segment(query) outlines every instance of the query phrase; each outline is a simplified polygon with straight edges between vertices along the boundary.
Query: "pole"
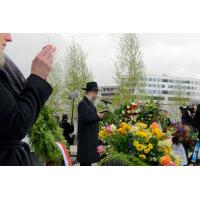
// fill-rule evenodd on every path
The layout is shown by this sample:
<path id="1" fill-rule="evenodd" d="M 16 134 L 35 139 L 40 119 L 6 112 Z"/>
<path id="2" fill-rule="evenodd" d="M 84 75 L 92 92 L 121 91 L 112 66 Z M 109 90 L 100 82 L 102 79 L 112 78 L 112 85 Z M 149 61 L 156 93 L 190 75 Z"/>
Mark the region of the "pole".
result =
<path id="1" fill-rule="evenodd" d="M 74 107 L 75 99 L 73 99 L 72 102 L 72 111 L 71 120 L 71 124 L 73 124 L 74 112 Z"/>

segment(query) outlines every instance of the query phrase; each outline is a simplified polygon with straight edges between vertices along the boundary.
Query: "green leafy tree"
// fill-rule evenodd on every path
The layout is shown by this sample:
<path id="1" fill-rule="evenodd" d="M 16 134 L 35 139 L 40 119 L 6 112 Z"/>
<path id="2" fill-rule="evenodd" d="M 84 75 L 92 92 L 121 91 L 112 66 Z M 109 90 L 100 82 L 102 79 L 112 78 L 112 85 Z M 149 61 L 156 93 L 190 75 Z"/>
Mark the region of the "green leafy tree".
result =
<path id="1" fill-rule="evenodd" d="M 63 93 L 65 89 L 65 83 L 64 68 L 58 63 L 56 63 L 53 69 L 53 71 L 50 76 L 48 80 L 53 88 L 53 93 L 50 97 L 47 104 L 52 108 L 56 115 L 57 113 L 59 116 L 63 114 L 67 108 L 67 105 L 66 98 L 63 94 Z"/>
<path id="2" fill-rule="evenodd" d="M 144 87 L 145 69 L 144 64 L 142 59 L 142 55 L 140 47 L 140 44 L 136 35 L 137 34 L 131 33 L 126 33 L 128 34 L 123 34 L 120 38 L 119 44 L 118 47 L 118 54 L 116 58 L 115 65 L 115 72 L 114 79 L 118 87 L 116 94 L 114 99 L 120 104 L 122 102 L 129 102 L 132 98 L 136 97 L 141 98 L 143 93 L 144 93 Z"/>
<path id="3" fill-rule="evenodd" d="M 72 41 L 70 45 L 67 47 L 66 52 L 64 63 L 64 69 L 65 79 L 64 84 L 65 82 L 65 87 L 63 93 L 63 94 L 67 100 L 68 95 L 73 92 L 75 91 L 79 92 L 79 97 L 76 101 L 76 106 L 82 96 L 84 92 L 84 91 L 81 89 L 85 87 L 86 83 L 93 80 L 93 76 L 91 71 L 88 67 L 86 62 L 87 56 L 80 45 L 74 41 Z M 69 101 L 69 105 L 72 105 L 70 103 Z M 70 112 L 71 110 L 71 106 L 70 107 Z"/>

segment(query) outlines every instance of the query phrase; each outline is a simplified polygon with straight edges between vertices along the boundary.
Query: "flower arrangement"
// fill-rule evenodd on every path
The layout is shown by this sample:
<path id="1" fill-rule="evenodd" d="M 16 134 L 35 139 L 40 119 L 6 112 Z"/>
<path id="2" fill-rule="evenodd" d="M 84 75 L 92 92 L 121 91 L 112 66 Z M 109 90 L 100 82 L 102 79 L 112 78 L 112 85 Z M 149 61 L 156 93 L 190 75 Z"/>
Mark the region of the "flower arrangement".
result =
<path id="1" fill-rule="evenodd" d="M 138 122 L 134 125 L 125 122 L 121 122 L 118 128 L 114 124 L 103 127 L 99 133 L 99 139 L 103 141 L 103 142 L 106 147 L 105 149 L 106 159 L 114 152 L 117 153 L 122 153 L 128 155 L 128 159 L 132 159 L 136 158 L 141 160 L 142 165 L 146 164 L 147 165 L 165 165 L 163 166 L 179 165 L 180 161 L 178 157 L 173 153 L 171 140 L 166 138 L 160 129 L 158 124 L 154 122 L 149 127 L 146 123 Z"/>
<path id="2" fill-rule="evenodd" d="M 162 111 L 161 111 L 159 103 L 152 100 L 140 101 L 132 100 L 129 104 L 125 104 L 120 106 L 120 108 L 115 111 L 115 115 L 117 114 L 119 117 L 119 122 L 126 122 L 132 124 L 139 122 L 137 121 L 142 122 L 148 125 L 149 127 L 154 121 L 156 122 L 160 122 L 164 130 L 165 128 L 166 130 L 166 118 Z"/>
<path id="3" fill-rule="evenodd" d="M 128 122 L 135 123 L 137 121 L 137 117 L 140 111 L 140 106 L 142 102 L 140 101 L 136 101 L 134 100 L 132 101 L 128 104 L 121 105 L 121 107 L 115 112 L 119 115 L 120 121 L 121 122 Z"/>

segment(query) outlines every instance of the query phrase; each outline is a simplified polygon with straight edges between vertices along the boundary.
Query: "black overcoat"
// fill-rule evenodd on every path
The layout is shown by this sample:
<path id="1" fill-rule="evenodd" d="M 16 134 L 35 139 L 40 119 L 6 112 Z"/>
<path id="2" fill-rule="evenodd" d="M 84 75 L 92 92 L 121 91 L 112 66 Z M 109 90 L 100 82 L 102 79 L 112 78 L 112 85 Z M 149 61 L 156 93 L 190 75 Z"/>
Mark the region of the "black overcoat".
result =
<path id="1" fill-rule="evenodd" d="M 28 145 L 21 141 L 27 134 L 29 130 L 32 126 L 36 119 L 45 102 L 46 102 L 52 91 L 51 86 L 43 79 L 36 75 L 31 75 L 25 80 L 24 85 L 19 95 L 16 94 L 4 73 L 0 69 L 0 166 L 13 166 L 34 165 L 31 161 L 30 155 L 28 149 Z M 7 64 L 15 65 L 10 60 Z"/>
<path id="2" fill-rule="evenodd" d="M 74 131 L 74 125 L 69 123 L 69 122 L 65 120 L 66 121 L 62 121 L 62 123 L 61 121 L 62 127 L 64 130 L 63 134 L 65 138 L 65 139 L 68 143 L 70 145 L 74 145 L 74 135 L 72 136 L 69 135 L 72 134 Z"/>
<path id="3" fill-rule="evenodd" d="M 99 120 L 100 120 L 97 114 L 97 111 L 95 107 L 91 101 L 89 101 L 85 96 L 82 101 L 79 103 L 78 108 L 78 147 L 77 158 L 79 162 L 86 163 L 94 163 L 99 161 L 100 160 L 100 156 L 97 152 L 97 148 L 99 144 L 98 136 L 99 128 Z"/>

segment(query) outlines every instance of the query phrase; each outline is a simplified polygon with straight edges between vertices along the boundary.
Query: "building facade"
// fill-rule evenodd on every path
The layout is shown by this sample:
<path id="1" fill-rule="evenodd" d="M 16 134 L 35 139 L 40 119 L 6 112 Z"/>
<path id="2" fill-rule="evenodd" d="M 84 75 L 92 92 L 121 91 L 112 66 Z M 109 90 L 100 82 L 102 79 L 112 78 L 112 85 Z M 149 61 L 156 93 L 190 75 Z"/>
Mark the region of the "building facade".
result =
<path id="1" fill-rule="evenodd" d="M 200 79 L 189 78 L 181 77 L 177 77 L 165 75 L 147 75 L 145 79 L 145 93 L 150 96 L 151 96 L 155 99 L 153 100 L 158 100 L 161 104 L 165 105 L 169 105 L 176 101 L 178 97 L 181 97 L 181 99 L 186 99 L 184 100 L 189 101 L 192 99 L 200 99 Z M 102 91 L 102 97 L 112 99 L 112 98 L 115 94 L 117 90 L 117 86 L 103 86 L 101 87 Z"/>

